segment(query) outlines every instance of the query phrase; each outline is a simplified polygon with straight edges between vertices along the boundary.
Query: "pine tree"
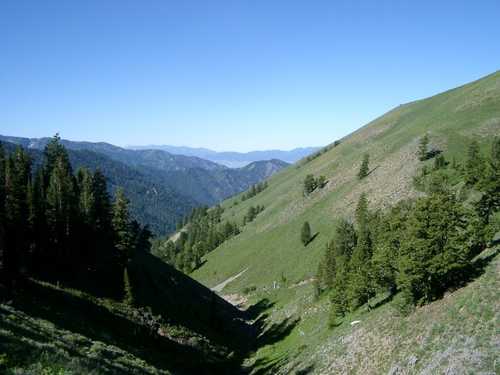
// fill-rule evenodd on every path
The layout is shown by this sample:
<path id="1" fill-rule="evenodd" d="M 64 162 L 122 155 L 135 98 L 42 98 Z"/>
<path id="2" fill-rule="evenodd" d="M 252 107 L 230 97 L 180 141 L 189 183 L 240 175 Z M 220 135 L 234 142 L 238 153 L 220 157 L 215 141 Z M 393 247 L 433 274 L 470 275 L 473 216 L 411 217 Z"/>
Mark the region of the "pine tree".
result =
<path id="1" fill-rule="evenodd" d="M 429 302 L 438 296 L 450 284 L 463 277 L 463 273 L 470 263 L 473 252 L 470 244 L 476 242 L 475 236 L 467 220 L 472 216 L 458 204 L 454 195 L 445 193 L 436 193 L 418 200 L 408 219 L 407 229 L 402 237 L 402 241 L 398 261 L 398 288 L 406 293 L 415 303 Z"/>
<path id="2" fill-rule="evenodd" d="M 490 158 L 492 165 L 496 167 L 496 168 L 500 168 L 500 137 L 495 137 L 492 144 L 491 154 Z"/>
<path id="3" fill-rule="evenodd" d="M 424 161 L 428 159 L 429 157 L 429 152 L 428 148 L 429 142 L 429 138 L 428 134 L 425 134 L 420 140 L 419 144 L 419 148 L 418 155 L 420 161 Z"/>
<path id="4" fill-rule="evenodd" d="M 92 180 L 92 193 L 95 206 L 95 231 L 101 234 L 101 237 L 105 237 L 105 234 L 110 233 L 112 228 L 111 220 L 112 216 L 111 199 L 107 189 L 106 178 L 98 168 L 94 173 Z"/>
<path id="5" fill-rule="evenodd" d="M 5 214 L 5 166 L 6 168 L 5 161 L 5 153 L 2 145 L 0 141 L 0 223 L 4 224 Z"/>
<path id="6" fill-rule="evenodd" d="M 371 233 L 369 226 L 369 216 L 367 195 L 363 193 L 360 198 L 356 211 L 357 233 L 357 241 L 356 246 L 353 251 L 349 266 L 350 272 L 347 292 L 347 296 L 350 308 L 354 310 L 366 303 L 373 293 L 373 289 L 371 283 L 371 267 L 372 245 Z"/>
<path id="7" fill-rule="evenodd" d="M 360 180 L 368 176 L 369 170 L 369 158 L 370 158 L 368 153 L 366 153 L 365 155 L 364 153 L 363 159 L 361 164 L 360 169 L 358 173 L 358 177 Z"/>
<path id="8" fill-rule="evenodd" d="M 62 262 L 67 263 L 71 261 L 71 257 L 70 253 L 75 245 L 74 231 L 75 227 L 76 209 L 76 202 L 77 202 L 74 183 L 74 178 L 71 172 L 71 167 L 67 158 L 62 155 L 55 160 L 49 182 L 46 199 L 47 205 L 47 217 L 48 227 L 50 234 L 50 243 L 55 251 L 56 260 L 59 264 Z"/>
<path id="9" fill-rule="evenodd" d="M 49 141 L 44 150 L 44 164 L 43 168 L 44 180 L 44 185 L 47 186 L 49 185 L 53 170 L 58 162 L 61 162 L 67 166 L 70 174 L 72 175 L 72 171 L 71 166 L 69 162 L 69 157 L 67 151 L 61 143 L 61 139 L 57 133 L 53 138 Z"/>
<path id="10" fill-rule="evenodd" d="M 483 193 L 480 199 L 476 204 L 476 211 L 483 226 L 486 231 L 493 231 L 496 229 L 494 228 L 485 227 L 490 223 L 490 218 L 494 212 L 500 210 L 500 137 L 496 137 L 493 142 L 491 153 L 489 158 L 485 164 L 485 169 L 482 177 L 478 184 L 479 190 Z M 485 233 L 485 236 L 490 237 L 495 233 Z"/>
<path id="11" fill-rule="evenodd" d="M 134 293 L 130 277 L 129 276 L 128 268 L 124 267 L 123 281 L 124 285 L 124 296 L 123 303 L 131 307 L 135 305 L 135 302 Z"/>
<path id="12" fill-rule="evenodd" d="M 0 141 L 0 284 L 4 282 L 3 277 L 4 265 L 5 241 L 5 193 L 5 154 L 2 145 Z"/>
<path id="13" fill-rule="evenodd" d="M 311 240 L 311 228 L 309 223 L 307 222 L 305 222 L 302 227 L 301 234 L 301 240 L 304 246 L 307 246 Z"/>
<path id="14" fill-rule="evenodd" d="M 465 171 L 466 175 L 465 177 L 467 185 L 474 185 L 480 180 L 483 173 L 485 167 L 483 158 L 481 157 L 479 145 L 477 141 L 472 141 L 469 146 L 468 153 L 468 157 L 466 161 L 465 167 Z"/>
<path id="15" fill-rule="evenodd" d="M 4 260 L 6 270 L 11 274 L 15 274 L 21 271 L 29 247 L 28 230 L 28 226 L 29 212 L 27 202 L 27 189 L 29 184 L 31 173 L 31 159 L 19 146 L 13 155 L 10 156 L 6 162 L 5 175 L 5 220 L 6 228 Z"/>
<path id="16" fill-rule="evenodd" d="M 77 172 L 77 183 L 79 194 L 79 211 L 83 221 L 85 224 L 91 226 L 96 221 L 95 215 L 95 211 L 96 207 L 94 194 L 93 177 L 91 173 L 88 169 L 79 169 Z"/>
<path id="17" fill-rule="evenodd" d="M 312 174 L 308 174 L 310 175 L 307 175 L 304 181 L 304 194 L 307 195 L 308 195 L 313 192 L 316 188 L 316 181 L 313 175 Z"/>
<path id="18" fill-rule="evenodd" d="M 119 188 L 116 192 L 115 201 L 113 208 L 113 216 L 112 223 L 115 236 L 115 247 L 117 248 L 124 259 L 129 259 L 132 257 L 133 243 L 133 239 L 131 233 L 130 221 L 128 209 L 129 202 L 124 193 L 123 189 Z"/>

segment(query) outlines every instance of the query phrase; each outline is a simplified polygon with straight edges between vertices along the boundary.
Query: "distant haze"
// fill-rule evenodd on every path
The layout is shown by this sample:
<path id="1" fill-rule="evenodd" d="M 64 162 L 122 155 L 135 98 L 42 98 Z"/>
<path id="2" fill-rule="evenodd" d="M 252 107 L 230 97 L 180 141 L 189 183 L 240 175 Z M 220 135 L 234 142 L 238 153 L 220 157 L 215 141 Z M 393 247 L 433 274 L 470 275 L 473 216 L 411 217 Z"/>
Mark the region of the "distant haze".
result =
<path id="1" fill-rule="evenodd" d="M 244 153 L 236 152 L 219 152 L 204 148 L 195 148 L 178 146 L 162 145 L 148 145 L 146 146 L 129 146 L 130 149 L 141 150 L 153 149 L 166 151 L 173 154 L 189 156 L 194 156 L 221 164 L 231 168 L 240 168 L 257 161 L 277 159 L 292 164 L 305 157 L 317 151 L 321 147 L 311 147 L 297 148 L 289 151 L 279 150 L 275 150 L 253 151 Z"/>

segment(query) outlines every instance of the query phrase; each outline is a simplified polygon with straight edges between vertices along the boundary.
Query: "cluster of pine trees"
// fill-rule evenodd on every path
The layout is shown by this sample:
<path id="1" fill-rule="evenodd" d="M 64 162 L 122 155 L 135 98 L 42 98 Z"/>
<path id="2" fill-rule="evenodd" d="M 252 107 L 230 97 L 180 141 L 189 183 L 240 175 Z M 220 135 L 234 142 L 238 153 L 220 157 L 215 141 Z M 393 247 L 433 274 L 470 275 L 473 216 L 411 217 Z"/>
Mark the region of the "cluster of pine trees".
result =
<path id="1" fill-rule="evenodd" d="M 128 202 L 121 190 L 117 192 L 115 202 L 111 201 L 104 175 L 98 169 L 93 173 L 86 169 L 80 169 L 74 174 L 67 154 L 57 135 L 45 148 L 41 165 L 34 165 L 26 151 L 19 147 L 15 151 L 8 153 L 0 146 L 0 282 L 10 290 L 16 281 L 29 276 L 76 285 L 80 282 L 91 288 L 92 282 L 97 289 L 96 293 L 117 296 L 123 293 L 123 275 L 127 262 L 137 250 L 148 251 L 150 232 L 131 219 L 128 212 Z"/>
<path id="2" fill-rule="evenodd" d="M 254 207 L 254 206 L 249 207 L 249 208 L 243 220 L 243 226 L 244 226 L 248 223 L 249 223 L 253 222 L 260 213 L 264 211 L 265 207 L 263 206 L 258 205 Z"/>
<path id="3" fill-rule="evenodd" d="M 190 273 L 201 265 L 201 260 L 204 255 L 218 247 L 224 242 L 240 233 L 240 229 L 237 224 L 229 221 L 222 222 L 222 216 L 224 209 L 219 205 L 212 208 L 204 207 L 195 208 L 190 216 L 184 220 L 184 225 L 180 231 L 177 241 L 167 240 L 163 240 L 155 241 L 153 245 L 153 253 L 169 264 L 186 273 Z"/>
<path id="4" fill-rule="evenodd" d="M 254 185 L 245 193 L 243 194 L 241 199 L 242 201 L 243 202 L 254 197 L 263 191 L 268 188 L 268 183 L 269 182 L 265 181 L 264 182 Z"/>
<path id="5" fill-rule="evenodd" d="M 325 187 L 327 183 L 327 180 L 325 176 L 321 175 L 320 177 L 316 178 L 312 174 L 308 174 L 310 175 L 307 175 L 304 181 L 304 195 L 306 196 L 310 194 L 319 188 L 321 189 Z"/>
<path id="6" fill-rule="evenodd" d="M 366 194 L 360 197 L 355 216 L 355 223 L 342 219 L 335 230 L 334 240 L 328 244 L 325 255 L 318 268 L 317 293 L 328 292 L 331 302 L 331 321 L 333 325 L 346 313 L 357 309 L 379 293 L 388 293 L 389 297 L 398 293 L 399 305 L 404 311 L 418 304 L 424 304 L 439 298 L 446 290 L 463 282 L 473 270 L 472 259 L 483 250 L 499 229 L 499 223 L 493 219 L 500 208 L 500 138 L 495 140 L 489 156 L 483 156 L 476 141 L 471 143 L 466 161 L 463 166 L 453 161 L 454 168 L 448 168 L 449 164 L 443 156 L 435 159 L 432 171 L 426 166 L 427 196 L 411 201 L 403 201 L 386 212 L 370 211 Z M 469 194 L 458 193 L 454 187 L 464 180 Z"/>

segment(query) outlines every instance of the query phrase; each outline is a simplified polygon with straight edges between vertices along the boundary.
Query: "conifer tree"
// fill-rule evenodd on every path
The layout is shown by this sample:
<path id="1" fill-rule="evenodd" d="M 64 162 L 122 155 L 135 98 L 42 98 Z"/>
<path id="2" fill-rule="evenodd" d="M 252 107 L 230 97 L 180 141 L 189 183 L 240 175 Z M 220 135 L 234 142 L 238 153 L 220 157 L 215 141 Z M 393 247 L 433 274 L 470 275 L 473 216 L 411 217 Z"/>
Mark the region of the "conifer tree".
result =
<path id="1" fill-rule="evenodd" d="M 79 193 L 79 209 L 83 222 L 87 225 L 91 226 L 95 221 L 95 209 L 96 207 L 94 195 L 93 177 L 88 169 L 79 169 L 77 172 L 77 182 Z"/>
<path id="2" fill-rule="evenodd" d="M 308 195 L 313 192 L 316 188 L 316 181 L 313 175 L 312 174 L 308 174 L 310 175 L 307 175 L 304 181 L 304 194 L 307 195 Z"/>
<path id="3" fill-rule="evenodd" d="M 484 161 L 480 153 L 480 148 L 478 142 L 474 140 L 469 145 L 467 158 L 465 166 L 465 173 L 466 183 L 469 185 L 474 185 L 480 180 L 482 175 L 484 171 Z"/>
<path id="4" fill-rule="evenodd" d="M 311 228 L 309 222 L 306 221 L 303 225 L 301 231 L 301 240 L 304 246 L 307 246 L 311 240 L 311 236 L 312 236 L 311 232 Z"/>
<path id="5" fill-rule="evenodd" d="M 351 310 L 354 310 L 368 301 L 372 294 L 371 275 L 372 240 L 369 225 L 369 216 L 367 195 L 363 193 L 360 198 L 356 211 L 357 237 L 357 241 L 356 246 L 353 251 L 349 266 L 350 272 L 348 285 L 347 296 Z"/>
<path id="6" fill-rule="evenodd" d="M 424 161 L 428 159 L 429 155 L 428 144 L 429 146 L 429 138 L 428 134 L 425 134 L 420 140 L 419 144 L 419 148 L 418 155 L 420 161 Z"/>
<path id="7" fill-rule="evenodd" d="M 49 185 L 53 170 L 58 162 L 62 162 L 63 164 L 67 166 L 69 172 L 72 176 L 72 171 L 71 166 L 69 162 L 69 157 L 65 148 L 61 143 L 61 139 L 57 133 L 48 143 L 44 149 L 44 164 L 43 168 L 44 178 L 44 185 L 47 186 Z"/>
<path id="8" fill-rule="evenodd" d="M 124 267 L 123 279 L 124 285 L 124 298 L 123 303 L 131 307 L 135 305 L 135 302 L 134 293 L 131 281 L 127 267 Z"/>
<path id="9" fill-rule="evenodd" d="M 360 180 L 368 176 L 369 170 L 369 158 L 370 158 L 368 153 L 366 153 L 365 155 L 364 153 L 363 159 L 361 164 L 360 169 L 358 173 L 358 177 Z"/>
<path id="10" fill-rule="evenodd" d="M 15 274 L 21 271 L 22 263 L 28 251 L 28 218 L 29 214 L 27 202 L 27 190 L 31 174 L 31 159 L 19 146 L 13 155 L 10 156 L 6 162 L 5 175 L 5 220 L 6 228 L 4 260 L 6 269 L 10 274 Z"/>
<path id="11" fill-rule="evenodd" d="M 407 229 L 403 235 L 398 263 L 398 288 L 410 296 L 415 303 L 430 302 L 435 298 L 466 269 L 473 253 L 469 244 L 475 242 L 474 235 L 465 218 L 470 216 L 458 204 L 454 195 L 446 193 L 435 193 L 430 196 L 418 200 L 408 219 Z"/>
<path id="12" fill-rule="evenodd" d="M 61 155 L 55 160 L 50 177 L 46 197 L 47 207 L 47 217 L 48 227 L 50 234 L 50 242 L 56 252 L 57 262 L 65 262 L 69 261 L 70 256 L 69 252 L 72 248 L 71 239 L 74 234 L 76 213 L 76 204 L 77 200 L 75 191 L 74 180 L 68 158 Z"/>
<path id="13" fill-rule="evenodd" d="M 133 239 L 131 233 L 131 229 L 128 208 L 129 201 L 125 196 L 123 189 L 119 188 L 116 192 L 114 205 L 113 208 L 113 216 L 112 223 L 115 236 L 115 245 L 124 259 L 128 259 L 132 257 L 133 243 Z"/>
<path id="14" fill-rule="evenodd" d="M 3 147 L 0 141 L 0 284 L 4 282 L 3 277 L 4 265 L 5 241 L 5 178 L 5 155 Z"/>

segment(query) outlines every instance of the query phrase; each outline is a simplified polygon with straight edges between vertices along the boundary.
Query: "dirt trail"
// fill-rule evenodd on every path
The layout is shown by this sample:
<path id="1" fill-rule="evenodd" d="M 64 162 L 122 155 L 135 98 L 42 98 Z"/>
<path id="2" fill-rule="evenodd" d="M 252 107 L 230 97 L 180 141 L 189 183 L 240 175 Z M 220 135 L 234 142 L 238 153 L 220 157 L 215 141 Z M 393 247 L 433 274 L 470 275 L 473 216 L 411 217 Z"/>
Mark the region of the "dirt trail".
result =
<path id="1" fill-rule="evenodd" d="M 212 288 L 210 289 L 214 292 L 220 293 L 228 284 L 237 279 L 245 273 L 248 269 L 247 267 L 246 269 L 241 272 L 238 274 L 229 278 L 228 279 Z"/>

